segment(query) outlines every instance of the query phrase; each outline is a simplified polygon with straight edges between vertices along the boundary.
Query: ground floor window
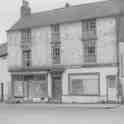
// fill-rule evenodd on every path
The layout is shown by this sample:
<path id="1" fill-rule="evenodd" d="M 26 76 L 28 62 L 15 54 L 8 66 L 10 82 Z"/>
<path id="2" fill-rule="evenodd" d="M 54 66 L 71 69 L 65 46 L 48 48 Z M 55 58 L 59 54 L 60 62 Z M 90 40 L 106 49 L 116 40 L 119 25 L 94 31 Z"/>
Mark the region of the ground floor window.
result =
<path id="1" fill-rule="evenodd" d="M 31 81 L 29 84 L 29 97 L 32 98 L 37 98 L 48 97 L 48 83 L 47 82 L 37 81 Z"/>
<path id="2" fill-rule="evenodd" d="M 23 82 L 21 81 L 14 81 L 14 96 L 17 97 L 23 97 L 24 95 L 23 86 Z"/>
<path id="3" fill-rule="evenodd" d="M 99 78 L 98 74 L 70 74 L 69 76 L 70 82 L 69 80 L 70 94 L 73 95 L 99 95 Z"/>
<path id="4" fill-rule="evenodd" d="M 23 97 L 38 98 L 47 97 L 48 95 L 48 85 L 47 78 L 47 74 L 32 74 L 28 75 L 20 74 L 18 75 L 14 75 L 12 76 L 13 80 L 14 96 L 17 97 Z"/>

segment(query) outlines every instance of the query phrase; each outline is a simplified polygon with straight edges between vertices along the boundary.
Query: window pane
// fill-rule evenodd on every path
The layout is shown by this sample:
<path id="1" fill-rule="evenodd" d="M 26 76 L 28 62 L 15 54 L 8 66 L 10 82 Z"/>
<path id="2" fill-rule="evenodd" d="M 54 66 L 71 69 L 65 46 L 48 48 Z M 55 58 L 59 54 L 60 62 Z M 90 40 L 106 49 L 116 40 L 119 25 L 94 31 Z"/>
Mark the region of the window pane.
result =
<path id="1" fill-rule="evenodd" d="M 86 20 L 82 22 L 82 26 L 84 26 L 82 28 L 84 33 L 85 32 L 96 31 L 96 20 L 94 19 L 90 20 Z"/>
<path id="2" fill-rule="evenodd" d="M 83 84 L 82 80 L 78 79 L 74 79 L 76 80 L 72 80 L 72 93 L 77 94 L 78 95 L 83 93 Z"/>
<path id="3" fill-rule="evenodd" d="M 26 41 L 28 40 L 29 42 L 31 39 L 31 29 L 25 29 L 21 31 L 21 40 Z"/>
<path id="4" fill-rule="evenodd" d="M 96 62 L 96 41 L 94 40 L 87 40 L 89 41 L 85 41 L 84 44 L 84 58 L 85 62 L 89 62 L 88 63 L 92 62 Z"/>
<path id="5" fill-rule="evenodd" d="M 83 86 L 84 90 L 84 92 L 82 93 L 87 94 L 96 94 L 97 96 L 98 92 L 98 80 L 91 79 L 89 80 L 84 80 Z"/>
<path id="6" fill-rule="evenodd" d="M 15 81 L 14 84 L 14 96 L 19 97 L 23 97 L 23 82 L 21 81 Z"/>
<path id="7" fill-rule="evenodd" d="M 115 76 L 111 76 L 107 78 L 109 79 L 109 88 L 116 88 L 116 83 Z"/>
<path id="8" fill-rule="evenodd" d="M 83 75 L 79 75 L 75 76 L 71 76 L 71 78 L 70 82 L 71 80 L 70 85 L 70 93 L 74 95 L 98 95 L 99 91 L 98 93 L 98 76 L 96 75 L 87 75 L 89 76 Z"/>
<path id="9" fill-rule="evenodd" d="M 24 67 L 30 67 L 31 65 L 31 51 L 29 50 L 27 51 L 23 51 L 23 63 Z"/>

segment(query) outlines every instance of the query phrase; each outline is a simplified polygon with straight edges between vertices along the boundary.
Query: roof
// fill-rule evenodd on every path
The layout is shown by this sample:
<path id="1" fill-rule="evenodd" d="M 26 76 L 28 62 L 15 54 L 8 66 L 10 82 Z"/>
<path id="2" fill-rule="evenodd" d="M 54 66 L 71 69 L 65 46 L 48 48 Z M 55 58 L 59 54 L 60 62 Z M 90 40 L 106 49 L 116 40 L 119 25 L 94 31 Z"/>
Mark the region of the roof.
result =
<path id="1" fill-rule="evenodd" d="M 31 15 L 20 18 L 8 31 L 15 30 L 17 30 L 25 28 L 29 28 L 42 26 L 46 26 L 52 24 L 61 24 L 61 23 L 77 21 L 85 19 L 95 18 L 109 16 L 116 15 L 120 13 L 120 8 L 116 2 L 120 1 L 123 2 L 123 0 L 107 0 L 109 1 L 105 1 L 93 3 L 83 4 L 75 6 L 73 6 L 62 8 L 56 9 L 49 11 L 45 11 L 37 13 L 32 13 Z M 122 8 L 124 8 L 123 6 Z"/>
<path id="2" fill-rule="evenodd" d="M 7 45 L 9 44 L 6 43 L 2 43 L 4 44 L 0 44 L 0 57 L 7 56 L 7 52 L 8 54 L 7 49 Z"/>

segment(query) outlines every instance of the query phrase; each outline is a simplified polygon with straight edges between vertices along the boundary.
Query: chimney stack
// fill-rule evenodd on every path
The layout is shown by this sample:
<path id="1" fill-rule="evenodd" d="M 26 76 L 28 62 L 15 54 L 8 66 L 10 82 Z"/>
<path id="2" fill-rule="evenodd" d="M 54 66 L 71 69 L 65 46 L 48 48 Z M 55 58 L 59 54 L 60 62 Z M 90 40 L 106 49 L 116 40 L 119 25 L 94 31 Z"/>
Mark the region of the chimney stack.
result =
<path id="1" fill-rule="evenodd" d="M 21 8 L 21 17 L 23 17 L 27 16 L 31 14 L 31 8 L 29 6 L 29 2 L 25 0 L 23 0 Z"/>
<path id="2" fill-rule="evenodd" d="M 67 3 L 65 5 L 66 8 L 70 7 L 70 5 L 71 4 Z"/>

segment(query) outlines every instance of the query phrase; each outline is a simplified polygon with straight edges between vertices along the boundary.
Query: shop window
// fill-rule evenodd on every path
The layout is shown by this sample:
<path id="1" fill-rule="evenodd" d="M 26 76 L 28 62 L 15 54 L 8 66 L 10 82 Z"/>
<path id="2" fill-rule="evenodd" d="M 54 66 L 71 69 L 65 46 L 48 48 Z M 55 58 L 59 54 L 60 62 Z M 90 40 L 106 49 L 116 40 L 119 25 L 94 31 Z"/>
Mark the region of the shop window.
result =
<path id="1" fill-rule="evenodd" d="M 38 80 L 36 81 L 42 80 L 46 80 L 46 75 L 44 74 L 36 74 L 38 75 L 34 75 L 34 80 Z"/>
<path id="2" fill-rule="evenodd" d="M 23 91 L 23 81 L 14 81 L 14 96 L 17 97 L 23 97 L 24 96 Z"/>
<path id="3" fill-rule="evenodd" d="M 84 75 L 76 75 L 74 76 L 70 76 L 70 94 L 73 95 L 99 95 L 99 88 L 98 79 L 98 75 L 86 75 L 88 76 Z"/>

